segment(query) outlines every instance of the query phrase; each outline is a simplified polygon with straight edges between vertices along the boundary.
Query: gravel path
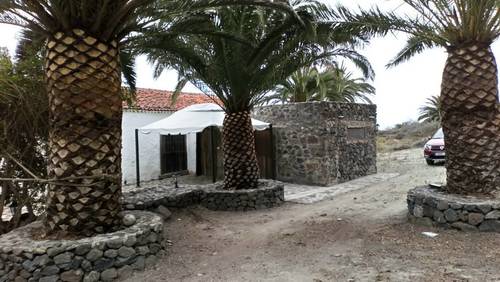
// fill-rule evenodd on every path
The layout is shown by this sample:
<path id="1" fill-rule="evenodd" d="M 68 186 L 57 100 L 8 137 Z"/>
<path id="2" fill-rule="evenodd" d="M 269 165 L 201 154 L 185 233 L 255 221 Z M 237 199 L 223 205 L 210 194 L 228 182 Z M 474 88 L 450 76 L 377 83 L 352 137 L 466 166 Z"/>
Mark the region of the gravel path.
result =
<path id="1" fill-rule="evenodd" d="M 500 281 L 500 258 L 500 235 L 482 233 L 470 234 L 449 230 L 414 226 L 406 222 L 406 192 L 415 186 L 433 182 L 443 182 L 445 178 L 444 166 L 426 166 L 420 148 L 383 154 L 379 156 L 379 174 L 392 176 L 334 194 L 312 204 L 288 203 L 277 209 L 241 213 L 229 212 L 215 212 L 197 207 L 175 211 L 165 227 L 165 234 L 173 243 L 165 257 L 161 258 L 156 267 L 135 275 L 124 281 L 309 281 L 313 282 L 328 281 Z M 423 230 L 439 233 L 438 237 L 430 238 L 422 235 Z"/>
<path id="2" fill-rule="evenodd" d="M 292 184 L 289 183 L 285 184 L 285 201 L 289 202 L 305 204 L 313 204 L 322 201 L 332 199 L 337 195 L 344 193 L 352 192 L 366 187 L 371 186 L 399 175 L 398 173 L 380 173 L 371 175 L 347 182 L 326 187 L 310 186 L 306 185 Z"/>

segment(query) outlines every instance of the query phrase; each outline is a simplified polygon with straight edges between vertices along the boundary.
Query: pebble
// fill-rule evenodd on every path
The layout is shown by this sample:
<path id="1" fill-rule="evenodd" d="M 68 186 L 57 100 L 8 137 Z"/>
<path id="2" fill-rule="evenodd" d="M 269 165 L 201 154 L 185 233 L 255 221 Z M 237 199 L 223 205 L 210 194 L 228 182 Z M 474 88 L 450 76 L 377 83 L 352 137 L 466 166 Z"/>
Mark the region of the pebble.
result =
<path id="1" fill-rule="evenodd" d="M 132 214 L 126 214 L 123 218 L 123 224 L 128 227 L 134 225 L 136 222 L 136 217 Z"/>

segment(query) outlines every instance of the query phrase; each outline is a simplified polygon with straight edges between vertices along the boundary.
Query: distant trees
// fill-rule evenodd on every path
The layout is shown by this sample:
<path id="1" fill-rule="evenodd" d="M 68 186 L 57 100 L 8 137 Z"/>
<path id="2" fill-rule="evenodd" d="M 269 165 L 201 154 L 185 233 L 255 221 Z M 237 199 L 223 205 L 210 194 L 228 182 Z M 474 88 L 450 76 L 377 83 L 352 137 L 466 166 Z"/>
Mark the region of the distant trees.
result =
<path id="1" fill-rule="evenodd" d="M 43 177 L 47 175 L 46 159 L 48 132 L 48 102 L 43 79 L 42 59 L 41 54 L 26 47 L 22 52 L 18 52 L 16 61 L 12 60 L 6 49 L 0 49 L 0 178 L 33 178 L 32 172 L 38 176 Z M 1 190 L 0 199 L 0 217 L 7 208 L 14 211 L 10 222 L 0 224 L 0 234 L 35 219 L 36 210 L 43 205 L 45 190 L 45 185 L 38 182 L 21 182 L 7 181 L 0 181 Z M 21 168 L 21 163 L 26 169 Z"/>

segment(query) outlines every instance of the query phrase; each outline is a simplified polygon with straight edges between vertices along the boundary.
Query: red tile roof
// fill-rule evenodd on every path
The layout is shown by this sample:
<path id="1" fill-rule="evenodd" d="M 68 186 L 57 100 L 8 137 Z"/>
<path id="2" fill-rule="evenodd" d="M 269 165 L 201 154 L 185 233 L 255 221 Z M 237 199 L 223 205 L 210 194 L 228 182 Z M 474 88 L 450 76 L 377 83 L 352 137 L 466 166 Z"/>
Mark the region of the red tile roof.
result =
<path id="1" fill-rule="evenodd" d="M 136 100 L 133 106 L 128 106 L 125 102 L 123 105 L 125 110 L 126 109 L 148 111 L 176 111 L 195 104 L 210 103 L 214 103 L 214 98 L 217 104 L 219 100 L 214 96 L 210 96 L 200 93 L 192 93 L 182 92 L 177 99 L 176 103 L 173 106 L 171 103 L 172 91 L 160 90 L 154 89 L 138 88 L 136 94 Z"/>

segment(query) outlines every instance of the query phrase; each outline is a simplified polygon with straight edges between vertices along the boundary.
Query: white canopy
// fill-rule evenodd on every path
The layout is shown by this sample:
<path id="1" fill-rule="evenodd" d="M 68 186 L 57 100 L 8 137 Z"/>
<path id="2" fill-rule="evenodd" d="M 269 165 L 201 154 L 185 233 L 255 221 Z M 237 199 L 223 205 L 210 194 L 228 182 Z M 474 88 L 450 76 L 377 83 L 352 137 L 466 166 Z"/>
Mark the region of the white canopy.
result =
<path id="1" fill-rule="evenodd" d="M 195 133 L 203 131 L 206 128 L 212 126 L 222 127 L 225 114 L 221 107 L 219 105 L 212 103 L 206 103 L 204 104 L 198 104 L 190 106 L 178 111 L 166 118 L 155 122 L 140 128 L 141 131 L 158 131 L 163 135 L 175 135 L 179 134 L 184 135 L 190 133 Z M 269 124 L 252 118 L 252 124 L 255 130 L 264 130 L 269 128 Z"/>

